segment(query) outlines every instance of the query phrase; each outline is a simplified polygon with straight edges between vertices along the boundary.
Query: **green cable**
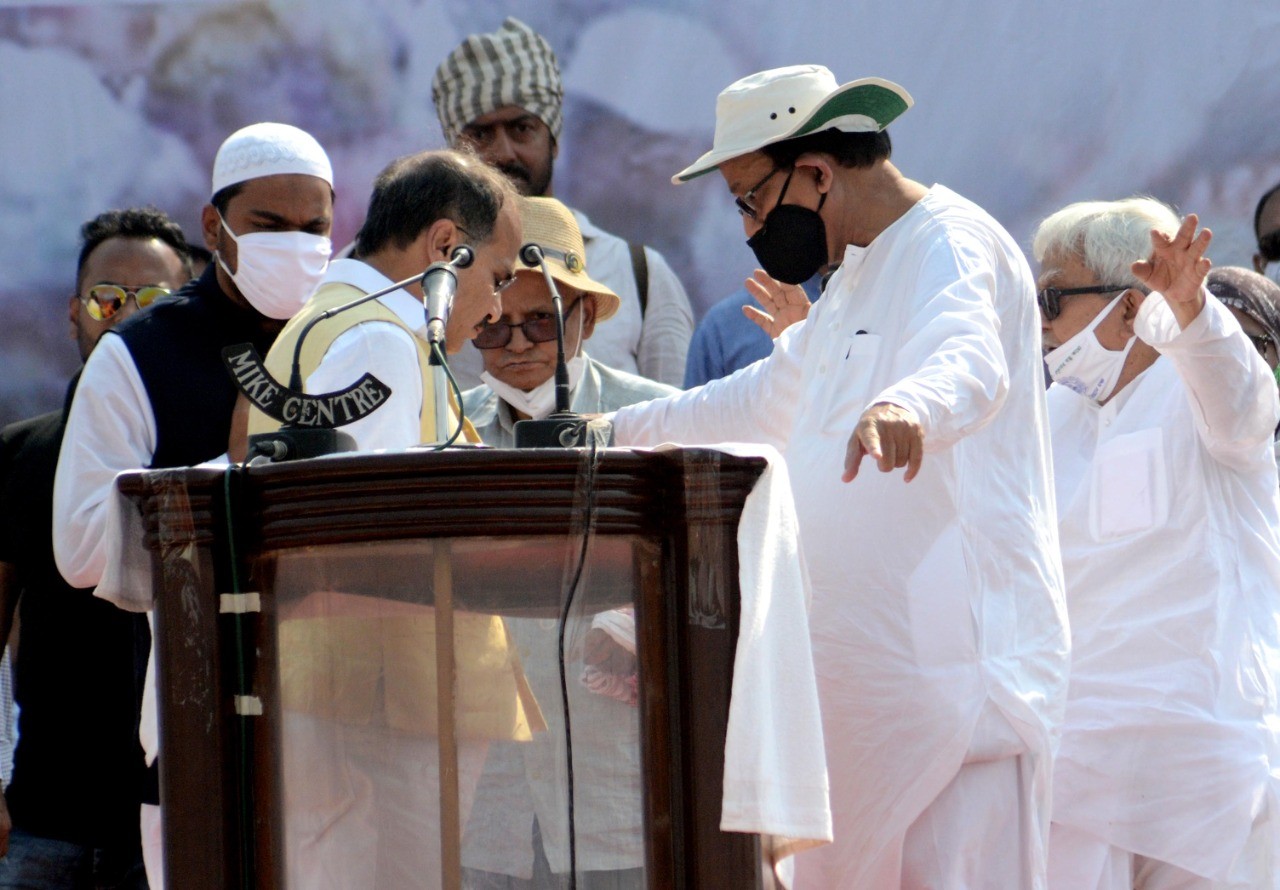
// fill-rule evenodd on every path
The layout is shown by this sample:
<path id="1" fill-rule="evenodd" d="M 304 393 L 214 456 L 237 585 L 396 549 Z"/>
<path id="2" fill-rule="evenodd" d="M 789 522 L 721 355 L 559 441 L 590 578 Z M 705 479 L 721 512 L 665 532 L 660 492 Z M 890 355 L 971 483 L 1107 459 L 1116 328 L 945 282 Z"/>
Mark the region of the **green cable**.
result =
<path id="1" fill-rule="evenodd" d="M 439 344 L 433 343 L 431 347 L 432 355 L 436 358 L 444 372 L 453 390 L 458 405 L 458 422 L 457 426 L 448 440 L 434 447 L 432 451 L 441 451 L 454 444 L 464 429 L 464 414 L 462 397 L 460 388 L 448 365 L 446 358 Z"/>

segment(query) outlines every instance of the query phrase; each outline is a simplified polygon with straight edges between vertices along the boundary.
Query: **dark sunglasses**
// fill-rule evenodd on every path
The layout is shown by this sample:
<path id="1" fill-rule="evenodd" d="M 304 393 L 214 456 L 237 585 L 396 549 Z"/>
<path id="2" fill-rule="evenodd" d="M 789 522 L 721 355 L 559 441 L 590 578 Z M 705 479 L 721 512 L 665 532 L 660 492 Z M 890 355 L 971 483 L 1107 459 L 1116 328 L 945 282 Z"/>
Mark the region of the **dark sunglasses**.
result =
<path id="1" fill-rule="evenodd" d="M 87 293 L 79 297 L 84 304 L 91 318 L 100 321 L 108 320 L 117 314 L 124 306 L 128 299 L 133 298 L 140 309 L 148 307 L 158 299 L 170 294 L 170 289 L 155 285 L 128 287 L 110 284 L 100 284 L 91 287 Z"/>
<path id="2" fill-rule="evenodd" d="M 518 327 L 522 330 L 524 337 L 532 343 L 540 343 L 556 340 L 556 322 L 555 315 L 551 313 L 541 313 L 523 321 L 517 325 L 502 321 L 483 324 L 473 341 L 477 349 L 495 349 L 507 346 L 511 342 L 513 328 Z M 581 298 L 574 302 L 564 314 L 566 321 L 582 301 Z"/>
<path id="3" fill-rule="evenodd" d="M 1067 288 L 1046 287 L 1037 292 L 1037 300 L 1040 310 L 1047 321 L 1054 321 L 1060 314 L 1062 297 L 1086 294 L 1109 294 L 1121 292 L 1129 289 L 1131 285 L 1098 285 L 1089 287 Z"/>

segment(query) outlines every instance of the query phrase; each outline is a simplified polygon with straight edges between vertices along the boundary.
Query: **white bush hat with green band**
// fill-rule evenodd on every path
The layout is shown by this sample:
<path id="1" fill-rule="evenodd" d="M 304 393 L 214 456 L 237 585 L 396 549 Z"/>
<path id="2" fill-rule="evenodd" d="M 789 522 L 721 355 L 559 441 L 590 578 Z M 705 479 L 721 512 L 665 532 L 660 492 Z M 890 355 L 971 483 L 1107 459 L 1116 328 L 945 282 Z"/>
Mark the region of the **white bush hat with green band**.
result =
<path id="1" fill-rule="evenodd" d="M 879 132 L 913 104 L 912 98 L 901 86 L 881 78 L 866 78 L 839 85 L 830 69 L 817 65 L 800 65 L 768 70 L 737 80 L 718 95 L 716 106 L 716 124 L 712 150 L 673 177 L 673 183 L 679 184 L 711 171 L 726 161 L 756 151 L 769 144 L 833 128 L 846 132 Z"/>

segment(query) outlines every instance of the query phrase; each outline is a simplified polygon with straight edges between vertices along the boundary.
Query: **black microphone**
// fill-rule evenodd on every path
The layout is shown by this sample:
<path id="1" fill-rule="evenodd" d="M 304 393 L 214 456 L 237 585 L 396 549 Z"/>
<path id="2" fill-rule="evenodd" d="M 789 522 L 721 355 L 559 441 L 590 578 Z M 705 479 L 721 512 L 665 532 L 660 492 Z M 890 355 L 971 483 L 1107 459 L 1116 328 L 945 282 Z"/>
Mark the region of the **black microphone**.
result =
<path id="1" fill-rule="evenodd" d="M 573 413 L 570 408 L 570 391 L 569 376 L 564 348 L 564 316 L 562 299 L 552 277 L 542 249 L 537 243 L 524 244 L 520 251 L 520 260 L 529 268 L 540 268 L 552 299 L 556 324 L 557 360 L 555 370 L 555 411 L 547 419 L 518 421 L 515 425 L 515 444 L 517 448 L 536 447 L 579 447 L 586 444 L 586 420 L 580 415 Z"/>

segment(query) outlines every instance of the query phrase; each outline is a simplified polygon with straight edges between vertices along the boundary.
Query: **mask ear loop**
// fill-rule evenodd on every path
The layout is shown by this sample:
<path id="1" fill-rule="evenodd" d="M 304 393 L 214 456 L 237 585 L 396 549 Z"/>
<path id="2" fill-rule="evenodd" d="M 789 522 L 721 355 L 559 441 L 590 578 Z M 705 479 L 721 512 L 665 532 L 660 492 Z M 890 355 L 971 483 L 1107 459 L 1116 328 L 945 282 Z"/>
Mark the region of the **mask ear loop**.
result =
<path id="1" fill-rule="evenodd" d="M 213 252 L 215 260 L 229 278 L 235 281 L 235 274 L 229 268 L 225 262 L 220 250 L 216 249 Z M 232 241 L 238 246 L 238 237 L 230 228 L 220 211 L 217 211 L 221 227 Z"/>

